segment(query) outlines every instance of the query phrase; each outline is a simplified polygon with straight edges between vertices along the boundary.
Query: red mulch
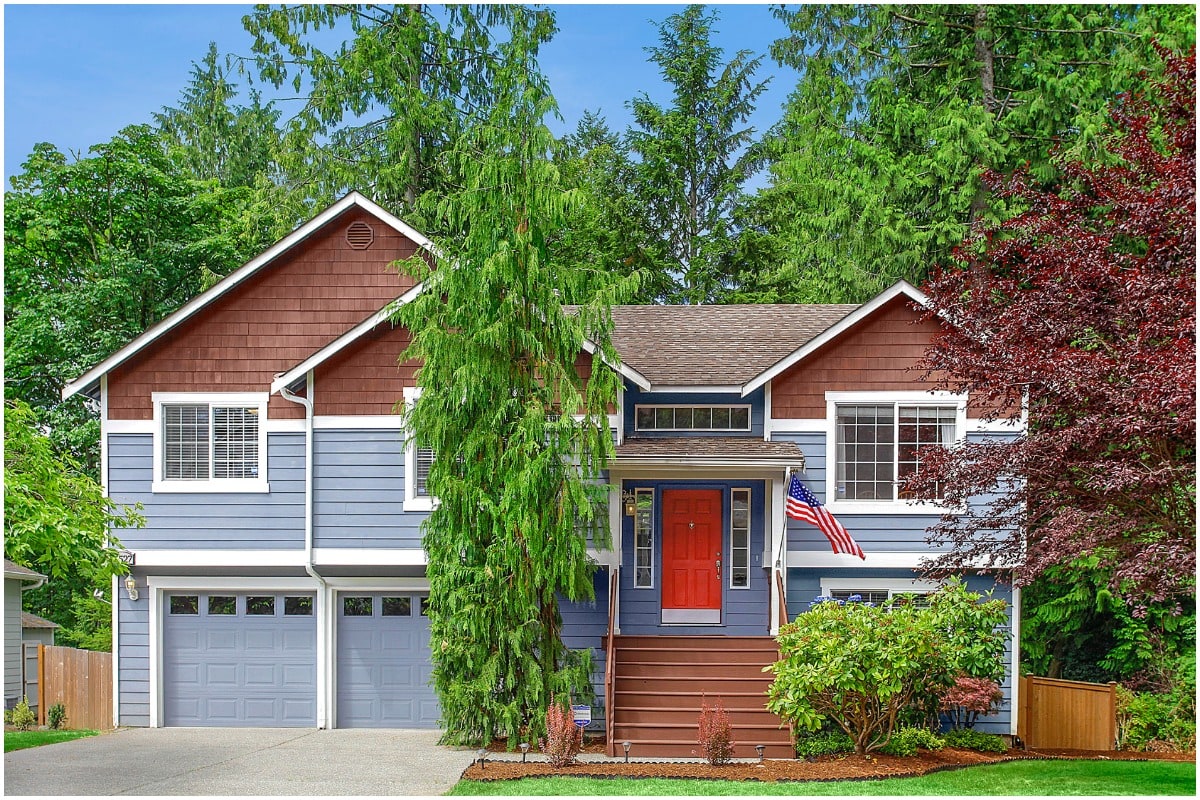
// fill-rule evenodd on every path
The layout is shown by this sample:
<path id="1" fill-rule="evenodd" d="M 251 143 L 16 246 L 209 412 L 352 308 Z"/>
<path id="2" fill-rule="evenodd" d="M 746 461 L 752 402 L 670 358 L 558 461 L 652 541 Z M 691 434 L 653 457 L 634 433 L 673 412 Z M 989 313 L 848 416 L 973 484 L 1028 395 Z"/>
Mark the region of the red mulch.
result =
<path id="1" fill-rule="evenodd" d="M 1005 755 L 945 747 L 942 751 L 920 751 L 917 756 L 905 757 L 874 755 L 868 758 L 852 755 L 824 756 L 812 762 L 801 760 L 767 760 L 761 763 L 738 763 L 716 767 L 704 763 L 686 762 L 631 762 L 627 764 L 618 760 L 577 764 L 557 769 L 542 761 L 530 762 L 490 761 L 483 767 L 474 762 L 463 774 L 464 779 L 483 781 L 511 780 L 528 777 L 551 777 L 691 778 L 712 780 L 807 781 L 913 777 L 941 770 L 1027 758 L 1074 758 L 1193 761 L 1196 753 L 1154 753 L 1067 751 L 1013 751 Z M 498 747 L 494 744 L 489 749 L 495 752 L 504 751 L 503 743 Z M 589 751 L 604 751 L 601 746 L 585 748 Z"/>

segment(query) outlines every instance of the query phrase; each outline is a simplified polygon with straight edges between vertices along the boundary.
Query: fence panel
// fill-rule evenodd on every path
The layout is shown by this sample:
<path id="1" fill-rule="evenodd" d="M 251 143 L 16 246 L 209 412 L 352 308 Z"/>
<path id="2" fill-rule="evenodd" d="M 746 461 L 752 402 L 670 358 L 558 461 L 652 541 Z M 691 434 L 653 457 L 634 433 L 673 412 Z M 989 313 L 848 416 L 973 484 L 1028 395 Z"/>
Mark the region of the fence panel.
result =
<path id="1" fill-rule="evenodd" d="M 1021 712 L 1018 722 L 1018 734 L 1028 749 L 1070 749 L 1104 751 L 1114 750 L 1116 741 L 1116 683 L 1100 684 L 1027 676 L 1020 679 Z"/>
<path id="2" fill-rule="evenodd" d="M 113 727 L 112 680 L 112 654 L 55 646 L 42 646 L 40 650 L 41 660 L 41 683 L 39 721 L 45 725 L 46 710 L 53 704 L 62 703 L 67 711 L 66 727 L 73 729 L 109 729 Z"/>

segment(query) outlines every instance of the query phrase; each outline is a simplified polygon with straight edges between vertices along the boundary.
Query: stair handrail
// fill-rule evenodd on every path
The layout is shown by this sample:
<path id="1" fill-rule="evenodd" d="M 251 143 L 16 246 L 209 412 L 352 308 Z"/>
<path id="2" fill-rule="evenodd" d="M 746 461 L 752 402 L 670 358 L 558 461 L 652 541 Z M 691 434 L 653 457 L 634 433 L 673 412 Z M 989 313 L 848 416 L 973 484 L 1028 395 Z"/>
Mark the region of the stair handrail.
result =
<path id="1" fill-rule="evenodd" d="M 606 751 L 610 757 L 615 756 L 613 718 L 613 695 L 615 679 L 615 638 L 614 633 L 619 582 L 619 565 L 611 568 L 608 604 L 608 624 L 606 636 L 605 699 Z"/>
<path id="2" fill-rule="evenodd" d="M 775 556 L 774 568 L 778 591 L 779 604 L 777 616 L 780 625 L 788 624 L 785 590 L 785 583 L 788 535 L 786 514 L 785 513 L 782 534 Z"/>

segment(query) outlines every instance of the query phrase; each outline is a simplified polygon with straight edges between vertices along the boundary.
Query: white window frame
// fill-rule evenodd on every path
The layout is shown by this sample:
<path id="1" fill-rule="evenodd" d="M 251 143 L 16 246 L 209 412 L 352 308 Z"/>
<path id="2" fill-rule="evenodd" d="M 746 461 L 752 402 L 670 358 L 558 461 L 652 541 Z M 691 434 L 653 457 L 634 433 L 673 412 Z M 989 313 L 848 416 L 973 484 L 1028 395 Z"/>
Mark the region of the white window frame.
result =
<path id="1" fill-rule="evenodd" d="M 827 464 L 824 504 L 831 513 L 870 514 L 943 514 L 954 510 L 942 503 L 929 501 L 916 501 L 899 498 L 894 487 L 892 500 L 847 500 L 837 498 L 837 407 L 845 405 L 893 405 L 893 423 L 897 424 L 898 407 L 902 406 L 951 407 L 955 408 L 955 443 L 963 441 L 967 434 L 966 395 L 946 392 L 909 392 L 826 392 L 827 415 L 825 423 Z M 893 442 L 893 466 L 898 449 Z M 898 486 L 898 480 L 893 480 L 893 487 Z"/>
<path id="2" fill-rule="evenodd" d="M 437 499 L 431 496 L 417 496 L 416 491 L 416 484 L 417 462 L 415 439 L 406 427 L 404 431 L 405 441 L 404 451 L 405 457 L 404 490 L 404 499 L 402 507 L 404 511 L 431 511 L 437 506 Z M 410 411 L 421 395 L 422 391 L 421 387 L 405 387 L 403 392 L 405 405 Z"/>
<path id="3" fill-rule="evenodd" d="M 820 595 L 829 597 L 832 592 L 859 591 L 888 591 L 889 601 L 897 595 L 911 594 L 926 595 L 941 589 L 943 584 L 937 581 L 911 580 L 900 578 L 887 579 L 875 578 L 840 578 L 820 577 Z"/>
<path id="4" fill-rule="evenodd" d="M 751 431 L 753 427 L 753 410 L 751 404 L 711 404 L 701 403 L 697 404 L 679 403 L 659 403 L 657 404 L 636 404 L 634 410 L 634 430 L 638 432 L 676 432 L 743 433 Z M 638 424 L 638 412 L 644 408 L 652 409 L 665 408 L 699 408 L 736 410 L 745 409 L 747 413 L 747 424 L 745 428 L 735 428 L 731 427 L 721 428 L 680 428 L 676 427 L 664 428 L 655 427 L 643 428 Z"/>
<path id="5" fill-rule="evenodd" d="M 633 585 L 635 589 L 655 589 L 656 560 L 655 555 L 655 489 L 643 487 L 634 489 L 634 504 L 635 512 L 632 523 Z M 650 500 L 649 531 L 649 582 L 645 584 L 639 583 L 638 571 L 639 567 L 637 559 L 639 549 L 637 541 L 638 527 L 638 510 L 640 506 L 640 499 L 647 496 Z"/>
<path id="6" fill-rule="evenodd" d="M 751 555 L 752 549 L 751 545 L 753 526 L 753 518 L 752 490 L 747 487 L 731 487 L 730 492 L 729 517 L 730 524 L 729 528 L 728 583 L 730 590 L 739 591 L 749 590 L 751 586 Z M 735 546 L 733 537 L 734 529 L 734 499 L 740 493 L 744 494 L 747 514 L 745 551 L 746 561 L 746 583 L 743 587 L 734 584 L 734 556 Z"/>
<path id="7" fill-rule="evenodd" d="M 266 493 L 270 491 L 267 474 L 267 431 L 269 394 L 265 393 L 177 392 L 153 392 L 152 396 L 153 410 L 153 472 L 151 493 Z M 206 405 L 210 407 L 209 422 L 211 436 L 212 417 L 211 406 L 257 408 L 259 417 L 258 432 L 258 478 L 211 478 L 211 451 L 210 456 L 210 477 L 206 479 L 168 479 L 163 477 L 165 439 L 163 405 Z"/>

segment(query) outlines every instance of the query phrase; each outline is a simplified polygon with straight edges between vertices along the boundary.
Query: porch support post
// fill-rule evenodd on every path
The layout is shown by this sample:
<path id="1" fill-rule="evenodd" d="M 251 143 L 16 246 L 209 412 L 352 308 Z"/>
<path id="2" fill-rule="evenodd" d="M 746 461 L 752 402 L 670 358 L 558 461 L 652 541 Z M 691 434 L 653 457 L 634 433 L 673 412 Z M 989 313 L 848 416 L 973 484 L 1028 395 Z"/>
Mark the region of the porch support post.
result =
<path id="1" fill-rule="evenodd" d="M 789 469 L 781 479 L 773 477 L 770 483 L 770 495 L 767 517 L 770 521 L 770 536 L 767 557 L 770 568 L 770 634 L 773 636 L 778 634 L 781 605 L 783 599 L 778 592 L 778 582 L 775 577 L 776 572 L 782 565 L 776 563 L 776 559 L 786 552 L 781 548 L 786 538 L 785 503 L 785 492 Z"/>

